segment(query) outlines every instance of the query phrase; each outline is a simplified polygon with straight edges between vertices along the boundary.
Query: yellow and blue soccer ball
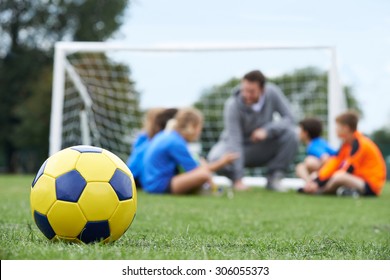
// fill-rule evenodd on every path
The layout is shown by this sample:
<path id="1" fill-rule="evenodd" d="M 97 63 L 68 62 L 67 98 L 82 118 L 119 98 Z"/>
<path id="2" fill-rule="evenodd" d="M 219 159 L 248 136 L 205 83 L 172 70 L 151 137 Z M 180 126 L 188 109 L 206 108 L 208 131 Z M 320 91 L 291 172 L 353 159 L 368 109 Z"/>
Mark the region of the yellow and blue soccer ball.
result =
<path id="1" fill-rule="evenodd" d="M 124 234 L 131 224 L 136 214 L 137 203 L 136 188 L 132 174 L 124 162 L 114 154 L 104 149 L 91 146 L 74 146 L 58 152 L 50 157 L 44 162 L 33 181 L 31 188 L 31 194 L 30 199 L 33 218 L 37 226 L 46 237 L 51 240 L 58 239 L 88 243 L 100 241 L 109 242 L 117 240 Z"/>

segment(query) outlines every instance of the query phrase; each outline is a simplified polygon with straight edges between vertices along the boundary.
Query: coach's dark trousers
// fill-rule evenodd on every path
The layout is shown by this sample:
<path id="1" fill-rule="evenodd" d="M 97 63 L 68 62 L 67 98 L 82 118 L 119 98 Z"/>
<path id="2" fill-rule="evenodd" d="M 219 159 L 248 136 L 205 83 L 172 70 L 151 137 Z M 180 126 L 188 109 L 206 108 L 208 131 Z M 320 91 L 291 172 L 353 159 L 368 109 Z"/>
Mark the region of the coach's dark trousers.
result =
<path id="1" fill-rule="evenodd" d="M 298 140 L 297 135 L 293 129 L 289 128 L 283 131 L 279 136 L 256 143 L 250 142 L 245 143 L 243 149 L 243 157 L 242 159 L 244 167 L 259 167 L 266 166 L 268 169 L 268 173 L 272 173 L 275 171 L 286 171 L 295 158 L 298 148 Z M 217 160 L 225 153 L 229 152 L 227 142 L 223 140 L 221 140 L 212 148 L 208 156 L 208 160 L 212 162 Z M 241 178 L 240 177 L 239 173 L 243 174 L 243 171 L 236 167 L 238 166 L 233 164 L 225 167 L 217 173 L 224 175 L 233 180 Z"/>

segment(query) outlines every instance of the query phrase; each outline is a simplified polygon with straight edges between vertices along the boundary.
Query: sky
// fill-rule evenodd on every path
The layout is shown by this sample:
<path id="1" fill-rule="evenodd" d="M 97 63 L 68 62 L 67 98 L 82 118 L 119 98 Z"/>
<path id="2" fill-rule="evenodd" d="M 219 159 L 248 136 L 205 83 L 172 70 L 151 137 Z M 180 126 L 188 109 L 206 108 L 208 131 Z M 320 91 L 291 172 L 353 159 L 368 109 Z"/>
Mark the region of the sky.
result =
<path id="1" fill-rule="evenodd" d="M 122 42 L 134 46 L 244 45 L 314 45 L 335 46 L 337 53 L 339 74 L 343 84 L 351 86 L 363 109 L 364 117 L 359 128 L 366 133 L 390 124 L 390 1 L 382 0 L 328 1 L 291 0 L 255 1 L 243 0 L 239 1 L 201 0 L 194 1 L 172 0 L 159 1 L 155 0 L 137 0 L 132 2 L 125 16 L 125 21 L 119 32 L 111 41 Z M 182 106 L 189 105 L 197 99 L 203 90 L 211 86 L 225 81 L 233 76 L 240 77 L 248 71 L 259 68 L 268 76 L 276 75 L 294 67 L 304 66 L 310 64 L 326 67 L 329 62 L 329 55 L 324 51 L 291 51 L 285 53 L 271 52 L 267 54 L 254 53 L 158 54 L 127 54 L 138 89 L 142 94 L 141 105 L 145 107 L 160 106 Z"/>

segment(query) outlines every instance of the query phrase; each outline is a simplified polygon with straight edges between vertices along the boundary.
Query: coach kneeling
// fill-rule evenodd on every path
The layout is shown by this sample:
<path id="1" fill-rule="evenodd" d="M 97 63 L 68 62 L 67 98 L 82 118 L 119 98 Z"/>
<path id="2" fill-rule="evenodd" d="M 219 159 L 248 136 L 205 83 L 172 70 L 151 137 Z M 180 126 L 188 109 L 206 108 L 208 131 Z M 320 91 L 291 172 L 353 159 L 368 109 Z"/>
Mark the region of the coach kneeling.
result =
<path id="1" fill-rule="evenodd" d="M 273 190 L 281 190 L 280 182 L 289 166 L 294 159 L 298 148 L 298 141 L 294 126 L 294 120 L 287 100 L 281 90 L 275 85 L 267 82 L 263 74 L 259 71 L 253 71 L 246 74 L 242 79 L 240 89 L 231 97 L 226 102 L 224 108 L 224 130 L 221 135 L 219 141 L 211 150 L 208 157 L 210 161 L 216 161 L 227 152 L 236 152 L 241 156 L 234 163 L 224 168 L 220 173 L 233 180 L 235 189 L 247 189 L 242 180 L 244 173 L 244 167 L 250 167 L 267 166 L 268 170 L 267 175 L 267 188 Z M 274 116 L 276 112 L 282 117 L 278 120 L 274 122 Z"/>

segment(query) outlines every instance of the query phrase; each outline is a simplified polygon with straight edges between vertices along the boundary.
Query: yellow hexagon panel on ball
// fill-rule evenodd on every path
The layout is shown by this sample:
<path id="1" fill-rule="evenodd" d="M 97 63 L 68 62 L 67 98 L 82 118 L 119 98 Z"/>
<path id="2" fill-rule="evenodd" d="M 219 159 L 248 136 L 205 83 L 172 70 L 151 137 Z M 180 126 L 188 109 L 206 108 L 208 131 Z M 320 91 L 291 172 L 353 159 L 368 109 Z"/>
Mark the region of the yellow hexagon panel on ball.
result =
<path id="1" fill-rule="evenodd" d="M 111 233 L 110 241 L 114 241 L 121 237 L 122 235 L 128 228 L 131 224 L 135 216 L 136 208 L 135 200 L 133 199 L 128 199 L 130 200 L 121 201 L 118 206 L 116 210 L 109 220 L 109 225 L 112 225 L 111 228 L 113 229 Z M 132 218 L 129 221 L 128 213 L 134 213 Z M 113 225 L 117 225 L 117 226 L 114 227 Z"/>
<path id="2" fill-rule="evenodd" d="M 39 179 L 35 185 L 35 187 L 31 189 L 31 196 L 30 194 L 31 205 L 35 206 L 34 210 L 46 215 L 48 211 L 53 204 L 56 200 L 55 179 L 51 177 L 46 175 L 42 175 Z"/>
<path id="3" fill-rule="evenodd" d="M 111 217 L 118 205 L 119 200 L 113 188 L 109 183 L 99 182 L 92 182 L 87 184 L 78 202 L 85 216 L 88 220 L 92 220 L 96 221 L 103 220 L 107 220 Z M 96 207 L 96 204 L 100 205 L 104 205 L 104 207 Z"/>
<path id="4" fill-rule="evenodd" d="M 111 178 L 115 171 L 117 167 L 115 164 L 102 153 L 82 153 L 76 165 L 76 168 L 81 174 L 88 182 L 108 182 Z M 94 168 L 90 168 L 93 162 Z"/>
<path id="5" fill-rule="evenodd" d="M 37 226 L 46 237 L 51 240 L 62 239 L 62 240 L 88 243 L 99 242 L 110 242 L 119 239 L 131 225 L 136 213 L 137 201 L 136 188 L 132 174 L 124 162 L 114 154 L 102 148 L 84 145 L 70 147 L 58 152 L 50 157 L 44 162 L 34 178 L 31 188 L 30 202 L 33 218 Z"/>
<path id="6" fill-rule="evenodd" d="M 60 201 L 56 201 L 55 203 L 47 215 L 49 222 L 57 236 L 57 237 L 72 238 L 76 238 L 85 226 L 87 221 L 80 208 L 77 203 L 72 202 Z"/>
<path id="7" fill-rule="evenodd" d="M 77 151 L 72 149 L 66 149 L 62 151 L 62 152 L 54 154 L 53 156 L 49 158 L 45 167 L 45 174 L 46 174 L 54 178 L 55 178 L 61 175 L 74 169 L 77 161 L 81 154 Z"/>

